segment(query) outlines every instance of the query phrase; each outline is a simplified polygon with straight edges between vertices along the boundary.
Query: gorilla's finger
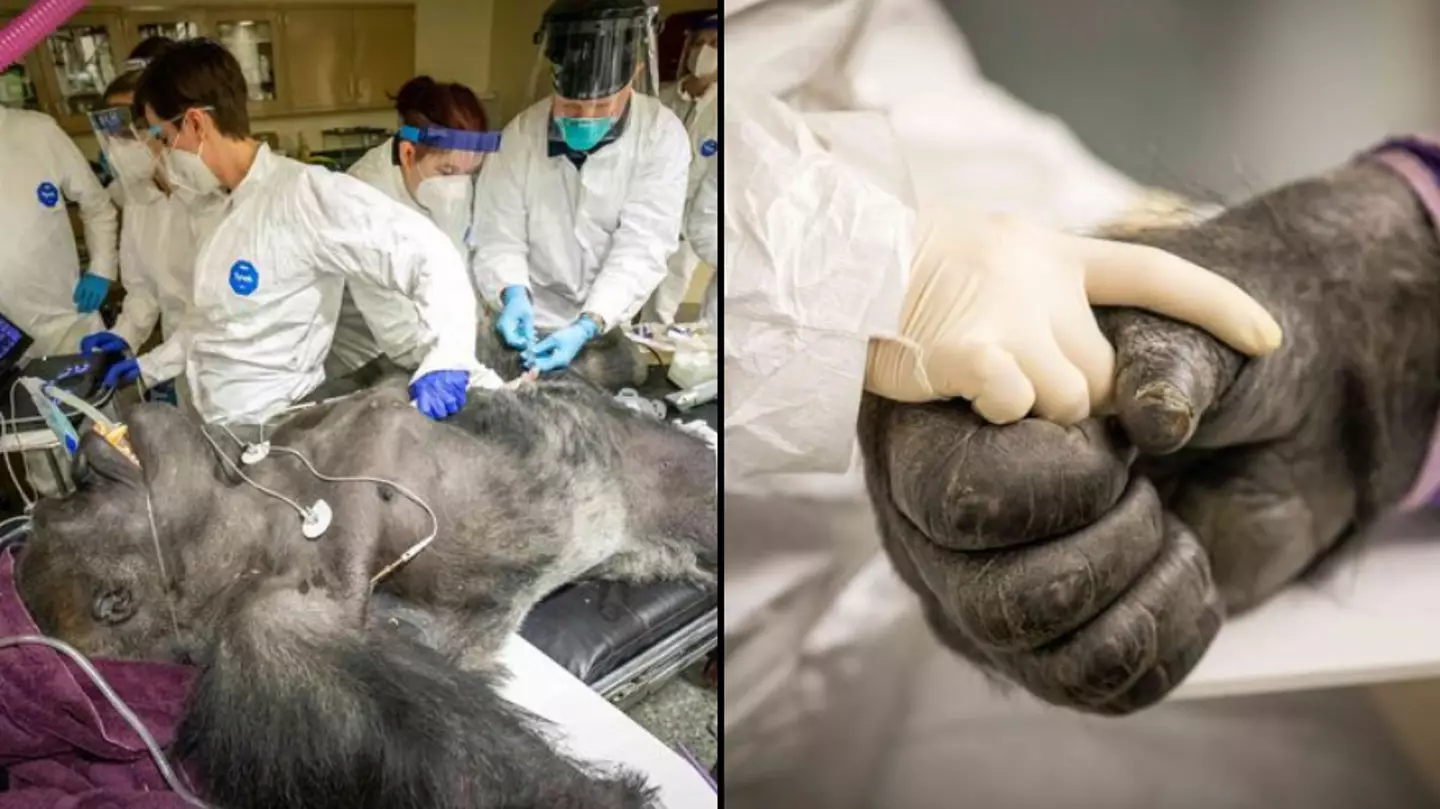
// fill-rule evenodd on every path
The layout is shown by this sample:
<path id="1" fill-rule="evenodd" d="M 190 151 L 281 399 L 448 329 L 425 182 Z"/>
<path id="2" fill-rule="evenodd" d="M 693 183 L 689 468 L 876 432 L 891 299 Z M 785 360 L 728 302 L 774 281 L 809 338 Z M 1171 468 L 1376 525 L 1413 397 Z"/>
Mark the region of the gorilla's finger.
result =
<path id="1" fill-rule="evenodd" d="M 998 667 L 1038 697 L 1052 703 L 1100 713 L 1121 713 L 1151 704 L 1162 697 L 1186 676 L 1219 630 L 1224 610 L 1213 584 L 1205 554 L 1197 540 L 1177 518 L 1165 520 L 1166 541 L 1158 559 L 1134 587 L 1097 618 L 1056 643 L 1036 651 L 992 656 Z"/>
<path id="2" fill-rule="evenodd" d="M 1131 310 L 1107 310 L 1100 313 L 1101 322 L 1117 351 L 1117 378 L 1115 388 L 1115 410 L 1131 441 L 1143 452 L 1157 454 L 1171 452 L 1183 446 L 1194 433 L 1206 411 L 1222 397 L 1239 372 L 1243 358 L 1211 336 L 1190 326 L 1157 315 Z"/>
<path id="3" fill-rule="evenodd" d="M 869 462 L 876 464 L 885 476 L 886 497 L 923 533 L 940 546 L 962 550 L 981 550 L 1011 546 L 1068 532 L 1098 519 L 1118 500 L 1125 487 L 1132 450 L 1100 421 L 1093 419 L 1071 428 L 1031 419 L 1001 427 L 989 425 L 961 403 L 897 404 L 866 394 L 860 421 L 861 443 Z"/>
<path id="4" fill-rule="evenodd" d="M 1072 631 L 1111 605 L 1147 571 L 1160 551 L 1164 536 L 1162 507 L 1153 487 L 1141 478 L 1132 483 L 1116 506 L 1098 521 L 1070 535 L 1015 549 L 977 552 L 958 552 L 940 548 L 912 532 L 906 536 L 907 552 L 915 570 L 952 622 L 964 629 L 982 649 L 1008 651 L 1038 648 Z"/>
<path id="5" fill-rule="evenodd" d="M 1220 452 L 1192 466 L 1171 496 L 1169 509 L 1191 526 L 1207 550 L 1217 586 L 1230 612 L 1241 611 L 1260 602 L 1291 582 L 1349 531 L 1357 509 L 1357 491 L 1340 448 L 1327 452 L 1303 452 L 1286 443 Z"/>

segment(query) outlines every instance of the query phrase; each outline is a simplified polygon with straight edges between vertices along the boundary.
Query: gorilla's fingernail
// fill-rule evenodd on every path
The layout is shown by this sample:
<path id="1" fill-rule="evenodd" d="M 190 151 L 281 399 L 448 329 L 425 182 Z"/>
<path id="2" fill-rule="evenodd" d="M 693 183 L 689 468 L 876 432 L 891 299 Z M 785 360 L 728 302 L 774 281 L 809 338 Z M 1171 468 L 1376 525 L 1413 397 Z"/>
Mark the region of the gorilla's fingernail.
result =
<path id="1" fill-rule="evenodd" d="M 1195 428 L 1195 414 L 1192 400 L 1171 381 L 1161 380 L 1148 383 L 1138 388 L 1133 395 L 1133 401 L 1128 409 L 1133 414 L 1126 424 L 1132 441 L 1145 450 L 1158 453 L 1176 449 L 1189 438 Z"/>

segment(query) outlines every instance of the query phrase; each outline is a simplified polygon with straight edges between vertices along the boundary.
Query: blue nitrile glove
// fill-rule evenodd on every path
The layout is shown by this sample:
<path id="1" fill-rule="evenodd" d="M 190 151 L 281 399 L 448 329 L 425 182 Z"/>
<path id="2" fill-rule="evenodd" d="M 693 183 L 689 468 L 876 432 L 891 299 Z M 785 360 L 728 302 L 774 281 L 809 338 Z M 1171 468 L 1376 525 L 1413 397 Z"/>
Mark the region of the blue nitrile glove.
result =
<path id="1" fill-rule="evenodd" d="M 140 367 L 137 360 L 131 356 L 111 366 L 106 373 L 103 384 L 105 388 L 117 389 L 122 385 L 131 383 L 140 377 Z"/>
<path id="2" fill-rule="evenodd" d="M 588 317 L 583 316 L 574 323 L 549 335 L 536 346 L 532 358 L 527 356 L 522 361 L 527 370 L 536 369 L 543 373 L 567 367 L 574 359 L 585 344 L 599 333 L 599 326 Z"/>
<path id="3" fill-rule="evenodd" d="M 111 282 L 107 279 L 87 272 L 81 275 L 73 295 L 73 301 L 79 313 L 91 313 L 97 311 L 106 298 Z"/>
<path id="4" fill-rule="evenodd" d="M 81 340 L 80 345 L 81 353 L 120 353 L 131 354 L 131 348 L 125 340 L 112 332 L 102 331 L 88 335 Z"/>
<path id="5" fill-rule="evenodd" d="M 496 324 L 497 331 L 511 348 L 527 352 L 533 345 L 535 338 L 533 306 L 528 292 L 524 286 L 515 285 L 506 288 L 501 295 L 503 307 Z"/>
<path id="6" fill-rule="evenodd" d="M 409 392 L 417 407 L 423 414 L 434 420 L 442 420 L 463 408 L 470 377 L 468 372 L 456 370 L 439 370 L 425 374 L 410 385 Z"/>

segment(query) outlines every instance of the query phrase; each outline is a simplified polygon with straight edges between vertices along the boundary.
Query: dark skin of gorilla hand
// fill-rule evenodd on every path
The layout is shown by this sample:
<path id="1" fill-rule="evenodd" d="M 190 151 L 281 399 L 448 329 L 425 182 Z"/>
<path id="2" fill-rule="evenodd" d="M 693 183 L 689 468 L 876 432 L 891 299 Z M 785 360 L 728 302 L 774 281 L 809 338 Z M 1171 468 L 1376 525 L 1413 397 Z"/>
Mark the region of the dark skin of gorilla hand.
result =
<path id="1" fill-rule="evenodd" d="M 1006 426 L 987 425 L 962 403 L 904 405 L 866 395 L 858 423 L 869 485 L 885 547 L 900 574 L 919 595 L 932 629 L 953 650 L 1049 702 L 1094 713 L 1123 714 L 1151 705 L 1169 693 L 1195 666 L 1227 615 L 1253 606 L 1283 587 L 1405 495 L 1423 461 L 1440 404 L 1440 255 L 1433 224 L 1406 184 L 1386 167 L 1363 162 L 1270 192 L 1200 225 L 1130 234 L 1125 240 L 1164 248 L 1232 279 L 1266 306 L 1285 328 L 1285 344 L 1271 356 L 1248 361 L 1196 328 L 1136 310 L 1101 310 L 1100 321 L 1118 352 L 1115 414 L 1067 428 L 1033 419 Z"/>

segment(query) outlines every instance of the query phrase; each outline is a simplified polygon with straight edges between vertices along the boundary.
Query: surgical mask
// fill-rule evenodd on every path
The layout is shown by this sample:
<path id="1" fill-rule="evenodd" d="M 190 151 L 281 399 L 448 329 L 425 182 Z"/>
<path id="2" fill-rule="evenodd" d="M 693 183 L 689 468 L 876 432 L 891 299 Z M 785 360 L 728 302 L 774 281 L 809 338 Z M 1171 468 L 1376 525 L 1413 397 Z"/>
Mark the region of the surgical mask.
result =
<path id="1" fill-rule="evenodd" d="M 467 252 L 463 246 L 472 219 L 474 181 L 471 175 L 433 176 L 422 181 L 418 187 L 415 196 L 417 203 L 428 212 L 431 219 L 457 246 L 463 255 Z"/>
<path id="2" fill-rule="evenodd" d="M 718 71 L 718 50 L 707 44 L 699 48 L 694 59 L 692 70 L 693 74 L 700 77 L 708 76 Z"/>
<path id="3" fill-rule="evenodd" d="M 153 154 L 145 144 L 135 141 L 113 141 L 106 156 L 114 174 L 121 182 L 131 184 L 143 184 L 154 179 L 156 167 Z"/>
<path id="4" fill-rule="evenodd" d="M 595 147 L 613 127 L 619 117 L 611 116 L 598 118 L 583 118 L 557 117 L 555 120 L 564 141 L 573 151 L 586 152 Z"/>
<path id="5" fill-rule="evenodd" d="M 165 172 L 167 178 L 175 190 L 176 195 L 183 201 L 189 203 L 198 202 L 218 192 L 221 188 L 220 181 L 204 163 L 202 157 L 203 141 L 199 152 L 192 153 L 174 148 L 168 149 L 165 154 L 166 160 Z"/>

